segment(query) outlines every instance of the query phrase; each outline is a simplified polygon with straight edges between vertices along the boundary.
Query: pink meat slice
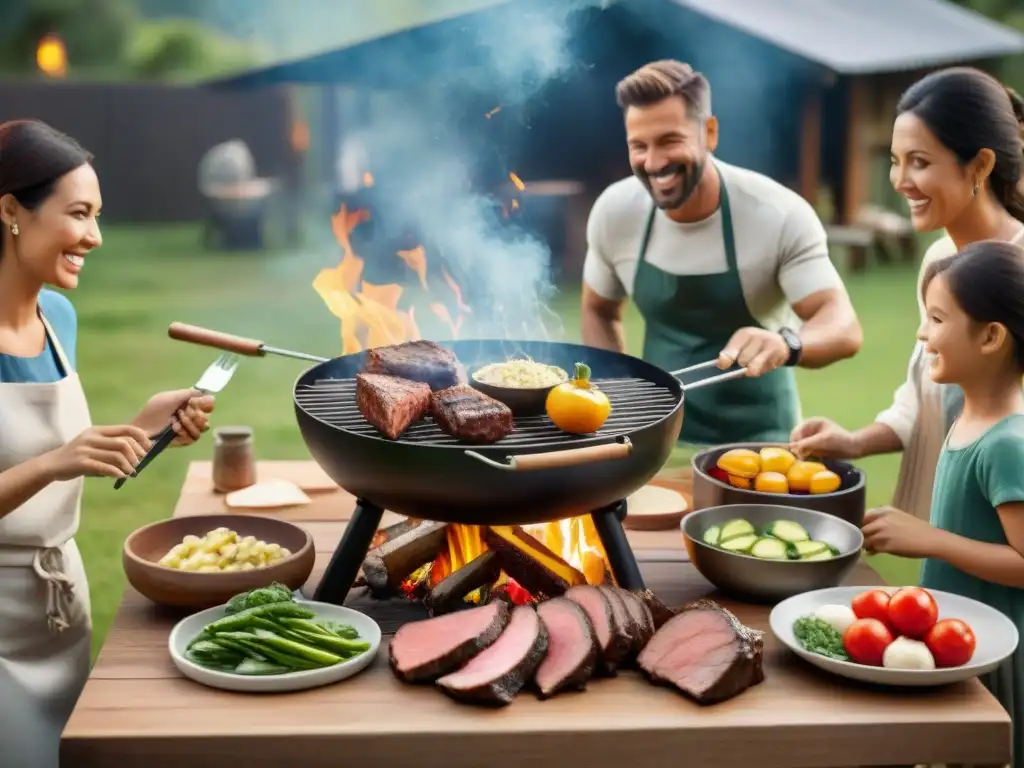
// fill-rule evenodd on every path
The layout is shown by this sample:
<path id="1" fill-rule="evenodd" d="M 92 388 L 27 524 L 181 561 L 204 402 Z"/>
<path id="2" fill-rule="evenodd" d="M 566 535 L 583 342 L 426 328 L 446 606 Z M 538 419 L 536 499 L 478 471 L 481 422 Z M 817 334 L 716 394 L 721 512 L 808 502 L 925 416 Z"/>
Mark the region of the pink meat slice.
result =
<path id="1" fill-rule="evenodd" d="M 706 630 L 713 625 L 712 617 L 708 616 L 684 620 L 685 614 L 680 614 L 667 622 L 655 633 L 637 659 L 638 665 L 647 672 L 653 672 L 658 661 L 673 649 L 686 643 L 695 636 Z"/>
<path id="2" fill-rule="evenodd" d="M 594 628 L 597 643 L 601 653 L 605 653 L 610 646 L 613 636 L 614 629 L 612 625 L 611 608 L 608 602 L 596 587 L 590 586 L 576 586 L 570 588 L 564 596 L 574 601 L 584 609 Z"/>
<path id="3" fill-rule="evenodd" d="M 498 601 L 486 605 L 404 625 L 397 631 L 391 643 L 391 652 L 398 670 L 411 670 L 428 664 L 455 651 L 486 632 L 497 619 L 502 606 Z"/>
<path id="4" fill-rule="evenodd" d="M 535 674 L 534 681 L 542 696 L 549 696 L 563 687 L 582 687 L 592 674 L 597 655 L 597 649 L 591 625 L 581 607 L 576 603 L 564 598 L 558 598 L 539 604 L 537 611 L 548 632 L 548 649 Z"/>
<path id="5" fill-rule="evenodd" d="M 536 640 L 540 627 L 540 620 L 535 610 L 529 606 L 520 606 L 515 609 L 507 626 L 496 641 L 471 659 L 466 665 L 457 671 L 438 679 L 437 684 L 456 688 L 467 689 L 487 684 L 510 672 L 527 657 Z"/>

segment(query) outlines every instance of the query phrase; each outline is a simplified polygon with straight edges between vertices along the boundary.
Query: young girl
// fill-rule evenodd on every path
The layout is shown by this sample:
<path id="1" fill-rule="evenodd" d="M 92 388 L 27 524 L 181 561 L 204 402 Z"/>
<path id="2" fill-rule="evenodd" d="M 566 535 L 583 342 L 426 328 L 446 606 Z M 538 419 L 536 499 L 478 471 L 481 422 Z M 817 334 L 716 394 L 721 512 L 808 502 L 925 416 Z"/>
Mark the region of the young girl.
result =
<path id="1" fill-rule="evenodd" d="M 935 383 L 960 385 L 964 399 L 962 414 L 954 421 L 941 451 L 934 481 L 930 523 L 891 507 L 871 511 L 863 526 L 866 550 L 924 559 L 921 586 L 965 595 L 1002 611 L 1019 627 L 1024 627 L 1024 394 L 1021 383 L 1024 375 L 1024 248 L 1004 241 L 989 240 L 972 243 L 951 257 L 932 263 L 925 273 L 922 289 L 927 316 L 918 333 L 930 358 L 930 375 Z M 1019 647 L 1013 657 L 998 670 L 982 680 L 1013 718 L 1013 768 L 1024 768 L 1024 648 Z"/>

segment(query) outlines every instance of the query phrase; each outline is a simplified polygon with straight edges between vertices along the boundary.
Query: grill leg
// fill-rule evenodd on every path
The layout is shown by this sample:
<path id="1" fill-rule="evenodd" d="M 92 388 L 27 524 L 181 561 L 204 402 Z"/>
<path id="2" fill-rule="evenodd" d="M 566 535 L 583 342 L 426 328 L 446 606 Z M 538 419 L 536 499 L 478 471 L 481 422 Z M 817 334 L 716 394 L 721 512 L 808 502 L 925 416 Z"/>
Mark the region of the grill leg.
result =
<path id="1" fill-rule="evenodd" d="M 383 510 L 363 500 L 359 500 L 352 517 L 314 593 L 313 600 L 342 606 L 355 580 L 381 521 Z"/>
<path id="2" fill-rule="evenodd" d="M 645 586 L 639 567 L 620 521 L 626 517 L 626 501 L 624 500 L 613 505 L 590 513 L 607 555 L 612 572 L 618 585 L 626 590 L 644 590 Z"/>

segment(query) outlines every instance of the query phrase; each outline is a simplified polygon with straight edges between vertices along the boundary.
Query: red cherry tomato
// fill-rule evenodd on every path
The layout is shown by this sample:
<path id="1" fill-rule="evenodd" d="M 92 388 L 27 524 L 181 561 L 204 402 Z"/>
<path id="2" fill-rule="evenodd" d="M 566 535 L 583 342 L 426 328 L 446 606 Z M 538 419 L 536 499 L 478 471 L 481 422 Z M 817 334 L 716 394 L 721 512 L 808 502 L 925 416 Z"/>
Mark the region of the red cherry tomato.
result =
<path id="1" fill-rule="evenodd" d="M 959 619 L 944 619 L 934 624 L 924 637 L 924 641 L 932 654 L 938 667 L 952 667 L 961 666 L 969 662 L 973 655 L 976 645 L 976 638 L 970 626 Z"/>
<path id="2" fill-rule="evenodd" d="M 898 633 L 908 637 L 918 639 L 924 636 L 935 624 L 938 618 L 938 607 L 933 597 L 927 590 L 916 587 L 899 589 L 891 597 L 888 604 L 888 624 Z"/>
<path id="3" fill-rule="evenodd" d="M 860 619 L 874 618 L 888 625 L 889 618 L 888 609 L 890 597 L 886 591 L 879 589 L 864 592 L 854 597 L 851 603 L 851 608 L 855 616 Z"/>
<path id="4" fill-rule="evenodd" d="M 708 475 L 721 482 L 728 484 L 729 482 L 729 474 L 717 467 L 713 467 L 708 470 Z"/>
<path id="5" fill-rule="evenodd" d="M 852 661 L 861 664 L 875 666 L 881 666 L 885 649 L 893 642 L 894 638 L 887 626 L 880 619 L 870 618 L 864 618 L 856 620 L 849 625 L 843 634 L 843 645 Z"/>

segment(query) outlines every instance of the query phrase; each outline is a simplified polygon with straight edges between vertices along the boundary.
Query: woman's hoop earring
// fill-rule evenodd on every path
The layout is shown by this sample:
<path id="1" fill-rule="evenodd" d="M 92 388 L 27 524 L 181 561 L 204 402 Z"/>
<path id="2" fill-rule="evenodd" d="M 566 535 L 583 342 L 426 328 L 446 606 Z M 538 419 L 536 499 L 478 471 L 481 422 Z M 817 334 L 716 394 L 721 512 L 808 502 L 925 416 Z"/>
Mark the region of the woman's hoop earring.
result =
<path id="1" fill-rule="evenodd" d="M 12 235 L 17 236 L 19 235 L 19 228 L 16 222 L 12 222 L 10 228 Z"/>

